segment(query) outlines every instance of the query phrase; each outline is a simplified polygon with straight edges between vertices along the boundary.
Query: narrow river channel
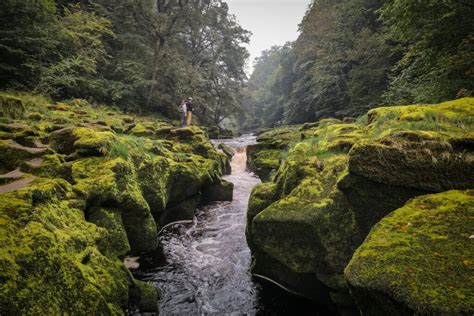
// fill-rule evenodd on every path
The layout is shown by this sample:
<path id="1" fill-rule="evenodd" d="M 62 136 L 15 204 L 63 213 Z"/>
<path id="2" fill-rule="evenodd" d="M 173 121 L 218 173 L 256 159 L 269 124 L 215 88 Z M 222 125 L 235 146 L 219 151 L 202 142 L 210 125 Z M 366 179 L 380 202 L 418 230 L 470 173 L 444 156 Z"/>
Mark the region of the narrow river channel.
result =
<path id="1" fill-rule="evenodd" d="M 236 153 L 232 160 L 232 174 L 224 178 L 234 184 L 234 198 L 232 202 L 215 202 L 198 210 L 195 220 L 191 223 L 181 223 L 168 226 L 160 233 L 161 254 L 154 258 L 141 258 L 140 268 L 133 272 L 138 278 L 156 285 L 161 291 L 161 298 L 159 302 L 160 315 L 281 315 L 298 314 L 319 315 L 318 308 L 304 299 L 290 295 L 271 283 L 255 279 L 250 273 L 251 255 L 245 239 L 246 211 L 250 192 L 260 181 L 256 176 L 246 170 L 246 146 L 256 141 L 254 136 L 245 135 L 239 138 L 221 141 L 235 149 Z"/>

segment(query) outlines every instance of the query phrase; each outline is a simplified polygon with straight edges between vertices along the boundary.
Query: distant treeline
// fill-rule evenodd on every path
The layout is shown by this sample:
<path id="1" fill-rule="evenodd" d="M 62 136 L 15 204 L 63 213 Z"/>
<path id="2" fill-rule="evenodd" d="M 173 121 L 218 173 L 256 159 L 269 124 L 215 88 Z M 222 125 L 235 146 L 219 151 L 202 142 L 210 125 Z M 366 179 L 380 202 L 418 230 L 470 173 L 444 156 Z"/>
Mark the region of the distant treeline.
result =
<path id="1" fill-rule="evenodd" d="M 241 44 L 249 42 L 249 33 L 240 27 L 233 16 L 229 14 L 227 4 L 220 0 L 194 1 L 138 0 L 1 0 L 0 5 L 0 89 L 5 90 L 33 91 L 57 99 L 86 98 L 92 101 L 116 105 L 129 111 L 157 112 L 168 116 L 172 115 L 181 98 L 192 96 L 197 104 L 206 105 L 196 108 L 204 121 L 210 124 L 217 123 L 240 109 L 240 94 L 245 75 L 243 71 L 248 52 Z"/>
<path id="2" fill-rule="evenodd" d="M 267 50 L 256 60 L 255 69 L 245 90 L 244 107 L 250 115 L 246 118 L 242 118 L 241 123 L 250 129 L 261 125 L 272 126 L 282 123 L 290 124 L 314 121 L 326 117 L 359 116 L 374 106 L 436 102 L 474 94 L 474 4 L 465 0 L 448 0 L 440 1 L 418 0 L 314 0 L 300 25 L 300 36 L 295 42 Z"/>

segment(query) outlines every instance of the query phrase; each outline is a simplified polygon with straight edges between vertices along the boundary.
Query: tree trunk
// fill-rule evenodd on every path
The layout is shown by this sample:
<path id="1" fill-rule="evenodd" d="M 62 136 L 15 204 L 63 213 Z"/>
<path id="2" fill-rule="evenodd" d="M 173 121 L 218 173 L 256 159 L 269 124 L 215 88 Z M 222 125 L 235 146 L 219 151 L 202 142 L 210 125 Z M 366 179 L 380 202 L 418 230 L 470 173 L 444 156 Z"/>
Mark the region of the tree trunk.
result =
<path id="1" fill-rule="evenodd" d="M 149 89 L 146 106 L 148 110 L 149 106 L 150 107 L 153 94 L 154 90 L 155 90 L 156 82 L 158 74 L 159 65 L 161 57 L 160 55 L 163 47 L 164 45 L 164 39 L 161 39 L 161 38 L 156 41 L 154 49 L 153 64 L 152 78 L 152 82 Z"/>

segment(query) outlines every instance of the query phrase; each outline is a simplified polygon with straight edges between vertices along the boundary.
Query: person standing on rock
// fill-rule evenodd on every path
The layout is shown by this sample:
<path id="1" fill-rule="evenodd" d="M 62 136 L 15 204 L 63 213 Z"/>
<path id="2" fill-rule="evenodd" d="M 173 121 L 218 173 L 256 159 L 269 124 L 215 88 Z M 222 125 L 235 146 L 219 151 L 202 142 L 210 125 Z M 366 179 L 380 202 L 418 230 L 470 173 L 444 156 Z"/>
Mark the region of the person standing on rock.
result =
<path id="1" fill-rule="evenodd" d="M 181 102 L 178 110 L 181 112 L 181 126 L 182 128 L 186 127 L 187 111 L 187 102 L 183 99 Z"/>
<path id="2" fill-rule="evenodd" d="M 192 122 L 193 102 L 192 104 L 193 99 L 190 97 L 189 97 L 187 102 L 186 102 L 187 120 L 187 126 L 190 126 Z"/>

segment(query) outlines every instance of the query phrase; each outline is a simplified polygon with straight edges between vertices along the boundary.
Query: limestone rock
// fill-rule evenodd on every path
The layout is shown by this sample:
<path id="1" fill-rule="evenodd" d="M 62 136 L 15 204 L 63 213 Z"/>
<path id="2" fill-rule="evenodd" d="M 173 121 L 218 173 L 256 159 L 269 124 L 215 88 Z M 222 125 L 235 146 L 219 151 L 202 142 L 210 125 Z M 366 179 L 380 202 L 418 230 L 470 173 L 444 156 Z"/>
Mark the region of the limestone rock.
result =
<path id="1" fill-rule="evenodd" d="M 345 274 L 357 303 L 364 315 L 378 315 L 388 312 L 392 315 L 419 314 L 428 315 L 470 315 L 474 313 L 474 289 L 473 284 L 474 242 L 468 238 L 472 231 L 472 219 L 474 215 L 474 190 L 466 191 L 449 191 L 437 194 L 422 196 L 412 200 L 401 208 L 395 211 L 375 225 L 365 242 L 359 247 L 345 270 Z"/>
<path id="2" fill-rule="evenodd" d="M 203 203 L 206 203 L 214 201 L 232 201 L 233 197 L 233 190 L 234 186 L 233 183 L 223 180 L 219 183 L 216 183 L 205 186 L 203 190 Z"/>

